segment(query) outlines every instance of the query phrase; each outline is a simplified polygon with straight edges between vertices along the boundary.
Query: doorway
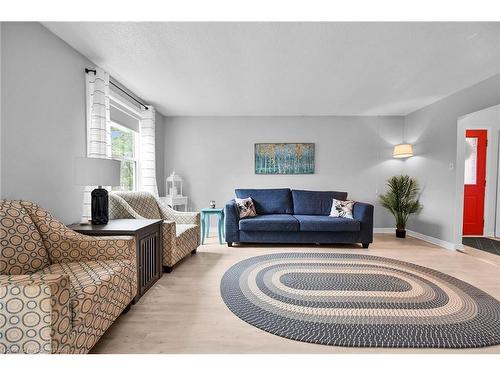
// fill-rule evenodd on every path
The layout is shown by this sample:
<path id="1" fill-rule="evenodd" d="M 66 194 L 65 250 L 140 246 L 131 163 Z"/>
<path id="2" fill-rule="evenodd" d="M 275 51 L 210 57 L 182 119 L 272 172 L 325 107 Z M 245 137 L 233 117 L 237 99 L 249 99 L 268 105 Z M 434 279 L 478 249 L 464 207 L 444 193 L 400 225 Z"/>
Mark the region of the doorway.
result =
<path id="1" fill-rule="evenodd" d="M 500 138 L 500 105 L 495 105 L 460 117 L 457 122 L 457 156 L 455 165 L 450 164 L 450 171 L 456 166 L 456 186 L 455 247 L 462 250 L 473 247 L 485 251 L 489 248 L 500 248 L 500 196 Z"/>
<path id="2" fill-rule="evenodd" d="M 487 137 L 487 130 L 483 129 L 466 129 L 466 144 L 464 170 L 464 196 L 463 219 L 463 235 L 471 235 L 482 236 L 484 232 L 484 206 L 486 182 L 486 159 Z"/>

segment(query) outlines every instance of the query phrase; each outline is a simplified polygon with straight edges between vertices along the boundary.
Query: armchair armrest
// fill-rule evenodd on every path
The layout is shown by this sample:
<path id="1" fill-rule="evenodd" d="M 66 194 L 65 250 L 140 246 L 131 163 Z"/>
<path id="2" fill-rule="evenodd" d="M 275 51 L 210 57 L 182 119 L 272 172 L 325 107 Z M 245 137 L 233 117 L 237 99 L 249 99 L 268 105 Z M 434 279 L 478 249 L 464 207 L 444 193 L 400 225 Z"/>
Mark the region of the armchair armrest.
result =
<path id="1" fill-rule="evenodd" d="M 136 253 L 135 250 L 135 238 L 126 236 L 108 237 L 94 237 L 88 236 L 75 232 L 53 217 L 52 215 L 31 202 L 27 202 L 22 206 L 27 209 L 40 234 L 51 259 L 51 263 L 58 263 L 95 260 L 130 259 L 135 264 Z"/>
<path id="2" fill-rule="evenodd" d="M 119 196 L 115 194 L 111 193 L 109 196 L 109 219 L 145 219 L 140 215 L 130 206 L 126 200 Z"/>
<path id="3" fill-rule="evenodd" d="M 192 224 L 200 226 L 200 212 L 183 212 L 175 210 L 168 206 L 164 205 L 157 199 L 158 206 L 163 219 L 170 221 L 174 221 L 178 224 Z"/>
<path id="4" fill-rule="evenodd" d="M 373 243 L 373 224 L 374 206 L 370 204 L 361 202 L 355 202 L 353 210 L 353 219 L 360 221 L 361 225 L 360 238 L 360 242 L 365 243 Z"/>
<path id="5" fill-rule="evenodd" d="M 173 266 L 175 263 L 174 258 L 174 254 L 176 243 L 176 225 L 175 221 L 171 221 L 165 220 L 162 224 L 162 262 L 164 266 Z"/>
<path id="6" fill-rule="evenodd" d="M 81 261 L 102 260 L 130 260 L 132 264 L 135 264 L 136 252 L 135 238 L 131 236 L 108 236 L 96 237 L 84 235 L 65 227 L 57 231 L 57 239 L 52 235 L 50 236 L 42 235 L 44 242 L 49 253 L 52 263 L 60 263 Z"/>
<path id="7" fill-rule="evenodd" d="M 234 242 L 239 242 L 239 214 L 236 208 L 236 203 L 234 199 L 226 203 L 224 210 L 225 221 L 224 226 L 225 224 L 225 234 L 227 244 Z"/>
<path id="8" fill-rule="evenodd" d="M 0 353 L 25 353 L 29 354 L 48 353 L 70 353 L 70 337 L 72 329 L 70 299 L 69 275 L 47 274 L 43 275 L 34 274 L 32 275 L 0 275 L 0 320 L 5 323 L 0 329 Z"/>

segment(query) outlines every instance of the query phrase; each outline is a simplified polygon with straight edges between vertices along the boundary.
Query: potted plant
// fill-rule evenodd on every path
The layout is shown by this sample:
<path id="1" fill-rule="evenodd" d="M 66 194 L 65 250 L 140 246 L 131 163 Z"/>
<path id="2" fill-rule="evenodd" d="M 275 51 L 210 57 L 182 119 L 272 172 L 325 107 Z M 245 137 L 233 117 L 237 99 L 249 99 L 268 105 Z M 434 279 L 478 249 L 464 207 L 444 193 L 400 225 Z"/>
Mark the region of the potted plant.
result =
<path id="1" fill-rule="evenodd" d="M 401 238 L 406 238 L 406 224 L 408 219 L 411 214 L 418 213 L 423 207 L 419 202 L 419 189 L 417 181 L 407 175 L 392 176 L 387 182 L 389 189 L 385 194 L 379 196 L 379 198 L 381 205 L 389 210 L 395 218 L 396 222 L 396 237 Z"/>

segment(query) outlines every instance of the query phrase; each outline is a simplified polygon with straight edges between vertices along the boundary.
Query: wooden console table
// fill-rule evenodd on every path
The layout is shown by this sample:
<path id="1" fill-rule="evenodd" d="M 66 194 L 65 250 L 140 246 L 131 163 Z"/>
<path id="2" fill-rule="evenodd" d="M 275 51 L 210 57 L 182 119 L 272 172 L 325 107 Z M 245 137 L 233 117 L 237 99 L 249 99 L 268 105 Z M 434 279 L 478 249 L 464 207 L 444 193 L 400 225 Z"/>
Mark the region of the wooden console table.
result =
<path id="1" fill-rule="evenodd" d="M 142 296 L 162 275 L 162 259 L 161 236 L 161 230 L 162 220 L 122 219 L 111 220 L 105 225 L 96 225 L 74 224 L 69 226 L 69 228 L 81 234 L 93 236 L 134 236 L 136 240 L 137 280 L 138 290 L 133 302 L 136 303 Z"/>

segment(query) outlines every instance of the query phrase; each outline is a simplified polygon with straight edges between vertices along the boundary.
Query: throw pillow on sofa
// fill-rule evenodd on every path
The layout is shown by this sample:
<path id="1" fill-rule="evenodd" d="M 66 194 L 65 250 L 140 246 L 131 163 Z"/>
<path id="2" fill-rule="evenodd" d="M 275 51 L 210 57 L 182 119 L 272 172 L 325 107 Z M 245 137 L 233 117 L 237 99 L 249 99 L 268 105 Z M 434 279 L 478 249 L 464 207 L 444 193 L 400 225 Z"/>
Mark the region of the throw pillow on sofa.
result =
<path id="1" fill-rule="evenodd" d="M 252 198 L 248 197 L 249 198 L 242 198 L 244 199 L 236 198 L 235 197 L 235 201 L 239 212 L 239 218 L 252 217 L 253 217 L 257 216 L 255 207 Z"/>
<path id="2" fill-rule="evenodd" d="M 352 215 L 353 207 L 355 202 L 351 200 L 342 201 L 342 200 L 333 199 L 333 201 L 331 211 L 329 216 L 332 217 L 339 217 L 353 219 L 353 213 Z"/>

